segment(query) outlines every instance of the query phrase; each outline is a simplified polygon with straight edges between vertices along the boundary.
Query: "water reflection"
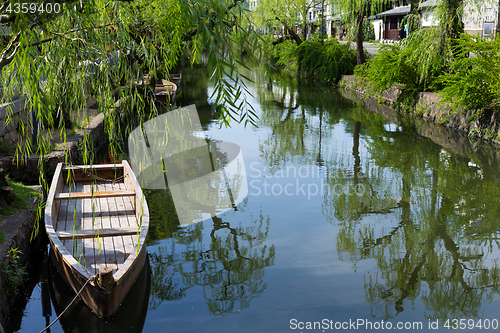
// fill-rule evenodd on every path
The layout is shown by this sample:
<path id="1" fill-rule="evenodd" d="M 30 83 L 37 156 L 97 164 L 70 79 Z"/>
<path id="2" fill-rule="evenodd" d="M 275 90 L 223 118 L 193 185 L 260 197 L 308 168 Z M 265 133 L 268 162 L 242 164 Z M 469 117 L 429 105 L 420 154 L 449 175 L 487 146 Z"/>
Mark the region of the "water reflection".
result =
<path id="1" fill-rule="evenodd" d="M 264 280 L 264 268 L 274 265 L 275 247 L 264 244 L 269 233 L 270 221 L 261 215 L 249 223 L 234 226 L 218 217 L 212 217 L 212 228 L 209 234 L 209 244 L 204 246 L 203 237 L 205 232 L 201 223 L 193 225 L 173 233 L 171 242 L 167 245 L 159 245 L 156 251 L 150 254 L 152 269 L 152 282 L 150 308 L 155 309 L 164 301 L 171 301 L 183 298 L 187 290 L 200 285 L 203 289 L 203 296 L 210 312 L 214 315 L 225 315 L 238 312 L 250 306 L 251 300 L 264 292 L 267 284 Z"/>
<path id="2" fill-rule="evenodd" d="M 310 87 L 284 77 L 264 77 L 252 72 L 255 82 L 253 103 L 260 116 L 259 129 L 234 126 L 221 129 L 213 122 L 218 116 L 213 108 L 198 108 L 202 127 L 211 142 L 234 142 L 241 147 L 249 180 L 249 196 L 237 206 L 238 211 L 230 210 L 218 217 L 185 227 L 180 226 L 169 190 L 145 190 L 152 217 L 147 242 L 152 271 L 148 313 L 144 331 L 199 332 L 289 332 L 292 317 L 300 321 L 320 321 L 326 318 L 340 323 L 359 319 L 392 321 L 394 328 L 397 322 L 423 322 L 438 319 L 456 318 L 495 319 L 499 309 L 499 236 L 500 199 L 499 154 L 491 149 L 486 149 L 440 127 L 411 122 L 380 108 L 374 113 L 348 100 L 329 87 Z M 205 77 L 194 74 L 193 79 L 205 82 L 192 86 L 206 103 L 208 96 Z M 322 186 L 326 189 L 309 197 L 300 190 Z M 186 73 L 183 88 L 187 96 L 190 75 Z M 197 100 L 184 100 L 179 103 L 199 105 Z"/>
<path id="3" fill-rule="evenodd" d="M 366 133 L 371 139 L 366 143 L 373 169 L 383 168 L 393 173 L 393 179 L 399 179 L 399 183 L 391 193 L 398 205 L 394 206 L 392 216 L 395 220 L 392 228 L 387 228 L 387 220 L 375 220 L 372 215 L 382 213 L 372 211 L 361 214 L 352 214 L 341 223 L 343 232 L 338 233 L 339 252 L 359 253 L 357 257 L 350 260 L 376 259 L 378 271 L 365 276 L 365 287 L 366 297 L 377 317 L 383 319 L 393 318 L 412 304 L 416 298 L 422 299 L 428 312 L 427 319 L 468 318 L 477 318 L 481 316 L 480 309 L 482 304 L 498 299 L 499 279 L 499 270 L 497 262 L 498 246 L 496 242 L 498 229 L 495 224 L 499 217 L 498 210 L 499 186 L 493 181 L 486 181 L 478 166 L 471 167 L 470 159 L 443 150 L 428 139 L 424 139 L 406 131 L 388 131 L 378 123 L 367 121 Z M 332 200 L 335 211 L 345 209 L 352 210 L 352 206 Z M 370 183 L 380 183 L 380 179 L 370 177 Z M 490 174 L 492 180 L 496 174 Z M 378 191 L 377 197 L 382 197 Z"/>
<path id="4" fill-rule="evenodd" d="M 151 225 L 148 237 L 148 248 L 152 269 L 151 296 L 149 306 L 151 310 L 158 309 L 165 301 L 178 301 L 186 297 L 190 289 L 201 286 L 204 301 L 210 313 L 216 316 L 222 316 L 239 312 L 250 307 L 251 300 L 263 294 L 267 285 L 264 278 L 264 269 L 274 265 L 275 253 L 275 246 L 266 244 L 270 226 L 270 219 L 262 214 L 255 218 L 244 214 L 240 222 L 232 222 L 240 216 L 236 213 L 232 219 L 225 221 L 227 214 L 214 216 L 209 221 L 181 227 L 169 188 L 165 191 L 153 190 L 145 191 L 151 214 Z M 183 88 L 189 87 L 193 89 L 183 89 L 183 93 L 179 95 L 178 102 L 182 104 L 196 103 L 202 128 L 206 130 L 211 123 L 219 117 L 213 108 L 205 107 L 207 100 L 207 77 L 196 72 L 183 75 Z M 227 164 L 232 159 L 220 149 L 220 143 L 207 140 L 212 150 L 212 160 L 215 165 Z M 233 211 L 246 211 L 247 200 L 243 200 Z M 231 194 L 236 198 L 239 194 L 235 192 Z"/>
<path id="5" fill-rule="evenodd" d="M 376 269 L 366 273 L 364 287 L 366 300 L 371 306 L 371 314 L 378 319 L 390 319 L 413 307 L 416 300 L 420 299 L 424 303 L 426 319 L 482 318 L 482 305 L 499 301 L 500 273 L 498 263 L 499 245 L 498 241 L 499 229 L 497 223 L 500 218 L 500 189 L 497 153 L 480 149 L 464 156 L 438 145 L 430 139 L 417 135 L 418 124 L 405 122 L 395 124 L 373 112 L 353 104 L 346 108 L 336 100 L 336 92 L 311 92 L 310 88 L 294 85 L 279 79 L 268 79 L 260 84 L 263 113 L 261 122 L 272 127 L 272 133 L 259 147 L 268 166 L 283 168 L 286 164 L 313 161 L 324 168 L 325 182 L 330 190 L 324 194 L 322 212 L 329 222 L 340 228 L 335 240 L 340 260 L 353 262 L 353 270 L 362 260 L 375 261 Z M 343 147 L 336 147 L 331 143 L 339 129 L 340 124 L 343 132 L 351 135 L 351 143 L 342 143 Z"/>

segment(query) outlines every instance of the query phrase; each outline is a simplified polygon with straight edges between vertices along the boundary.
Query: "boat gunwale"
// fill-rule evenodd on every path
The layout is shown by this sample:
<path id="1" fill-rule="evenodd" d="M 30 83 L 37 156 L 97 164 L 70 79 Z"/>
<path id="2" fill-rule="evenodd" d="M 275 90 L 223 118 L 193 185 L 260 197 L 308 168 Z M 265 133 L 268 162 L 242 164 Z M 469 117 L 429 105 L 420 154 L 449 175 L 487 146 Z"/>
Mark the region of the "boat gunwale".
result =
<path id="1" fill-rule="evenodd" d="M 145 242 L 149 228 L 149 210 L 146 202 L 145 197 L 139 184 L 130 166 L 126 160 L 122 160 L 122 164 L 124 171 L 124 175 L 127 174 L 136 192 L 136 202 L 138 197 L 141 198 L 141 203 L 140 207 L 135 206 L 136 216 L 139 209 L 141 210 L 140 215 L 140 221 L 138 215 L 137 218 L 139 224 L 138 231 L 138 241 L 139 243 L 135 252 L 130 254 L 122 265 L 122 268 L 118 269 L 113 275 L 115 280 L 118 281 L 122 278 L 132 265 L 138 256 L 141 251 L 143 246 L 145 246 Z"/>
<path id="2" fill-rule="evenodd" d="M 62 176 L 63 164 L 61 161 L 56 167 L 50 187 L 45 210 L 45 229 L 52 246 L 59 252 L 63 260 L 78 273 L 86 279 L 89 279 L 93 276 L 89 270 L 85 267 L 80 265 L 76 260 L 72 254 L 71 255 L 62 242 L 57 236 L 54 227 L 54 215 L 52 211 L 55 203 L 55 196 L 57 189 L 58 183 L 61 178 L 64 183 Z"/>

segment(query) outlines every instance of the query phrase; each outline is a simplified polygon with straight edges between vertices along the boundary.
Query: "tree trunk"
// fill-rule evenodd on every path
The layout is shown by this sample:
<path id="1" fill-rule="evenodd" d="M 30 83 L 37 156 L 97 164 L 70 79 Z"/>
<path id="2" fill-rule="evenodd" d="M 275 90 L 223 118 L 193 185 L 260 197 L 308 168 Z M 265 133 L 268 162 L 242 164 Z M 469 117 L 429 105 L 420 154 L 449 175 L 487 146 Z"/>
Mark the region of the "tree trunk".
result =
<path id="1" fill-rule="evenodd" d="M 305 40 L 307 39 L 307 12 L 306 10 L 303 14 L 302 27 L 302 39 Z"/>
<path id="2" fill-rule="evenodd" d="M 418 8 L 419 4 L 418 0 L 411 0 L 410 5 L 410 15 L 408 15 L 409 19 L 405 23 L 409 25 L 408 28 L 408 35 L 409 35 L 413 32 L 419 29 L 420 27 L 418 15 Z"/>
<path id="3" fill-rule="evenodd" d="M 298 36 L 294 29 L 289 29 L 288 25 L 286 23 L 276 16 L 275 19 L 281 23 L 282 23 L 286 31 L 288 31 L 293 40 L 299 45 L 302 43 L 300 36 Z"/>
<path id="4" fill-rule="evenodd" d="M 456 38 L 459 38 L 460 34 L 464 32 L 464 25 L 462 19 L 462 13 L 459 12 L 463 5 L 463 0 L 445 0 L 445 8 L 448 10 L 445 14 L 445 27 L 445 35 L 446 39 L 451 40 L 451 46 L 454 59 L 457 57 L 460 51 L 457 47 L 457 43 L 455 41 Z"/>
<path id="5" fill-rule="evenodd" d="M 362 32 L 363 26 L 364 12 L 364 8 L 362 8 L 358 13 L 356 20 L 356 29 L 357 27 L 356 36 L 356 46 L 357 64 L 360 65 L 365 63 L 366 61 L 363 48 L 363 30 Z"/>

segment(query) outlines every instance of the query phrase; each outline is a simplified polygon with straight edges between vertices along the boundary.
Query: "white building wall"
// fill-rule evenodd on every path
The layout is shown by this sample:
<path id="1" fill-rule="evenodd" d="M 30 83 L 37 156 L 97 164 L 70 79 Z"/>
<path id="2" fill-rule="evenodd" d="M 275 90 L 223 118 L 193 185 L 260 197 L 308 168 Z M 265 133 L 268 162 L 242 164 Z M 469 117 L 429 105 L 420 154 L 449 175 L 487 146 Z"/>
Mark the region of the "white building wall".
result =
<path id="1" fill-rule="evenodd" d="M 376 40 L 380 40 L 383 39 L 383 30 L 384 24 L 382 19 L 374 19 L 372 22 L 374 30 Z"/>
<path id="2" fill-rule="evenodd" d="M 490 3 L 488 2 L 482 5 L 479 12 L 468 6 L 465 7 L 464 24 L 465 31 L 471 34 L 481 37 L 491 37 L 495 35 L 498 18 L 498 1 Z"/>
<path id="3" fill-rule="evenodd" d="M 481 37 L 486 37 L 489 32 L 491 36 L 495 35 L 498 18 L 498 1 L 494 2 L 487 2 L 481 6 L 479 11 L 477 11 L 476 7 L 472 5 L 465 7 L 463 20 L 464 24 L 464 30 L 469 33 Z M 422 27 L 426 27 L 437 26 L 439 23 L 435 17 L 432 8 L 423 13 L 422 18 Z"/>
<path id="4" fill-rule="evenodd" d="M 434 10 L 430 9 L 432 10 L 428 10 L 422 13 L 421 25 L 423 28 L 428 27 L 436 26 L 440 23 L 435 19 L 434 14 Z"/>

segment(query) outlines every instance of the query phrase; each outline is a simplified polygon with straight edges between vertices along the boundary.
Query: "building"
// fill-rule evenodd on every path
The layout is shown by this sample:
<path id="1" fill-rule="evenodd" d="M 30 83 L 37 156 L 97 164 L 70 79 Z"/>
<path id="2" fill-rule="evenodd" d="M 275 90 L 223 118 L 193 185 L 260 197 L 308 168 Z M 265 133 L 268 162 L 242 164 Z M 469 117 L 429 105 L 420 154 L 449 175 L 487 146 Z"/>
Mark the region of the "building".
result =
<path id="1" fill-rule="evenodd" d="M 497 34 L 498 21 L 499 17 L 498 10 L 500 9 L 498 1 L 495 2 L 483 3 L 480 7 L 479 11 L 476 10 L 470 5 L 465 6 L 464 12 L 464 19 L 463 19 L 465 31 L 473 35 L 478 36 L 482 38 L 491 38 Z"/>
<path id="2" fill-rule="evenodd" d="M 406 37 L 406 32 L 403 25 L 402 21 L 405 16 L 410 13 L 410 5 L 409 0 L 395 0 L 393 3 L 393 8 L 375 15 L 372 23 L 374 28 L 375 35 L 375 39 L 380 40 L 398 40 L 402 38 Z"/>
<path id="3" fill-rule="evenodd" d="M 499 3 L 494 1 L 489 2 L 487 1 L 481 5 L 479 10 L 475 7 L 469 4 L 465 6 L 463 19 L 465 31 L 476 36 L 488 38 L 496 35 L 497 31 Z M 405 36 L 404 27 L 402 23 L 403 18 L 410 12 L 410 7 L 409 0 L 394 0 L 394 8 L 380 13 L 374 16 L 372 22 L 375 32 L 375 38 L 378 40 L 390 40 L 395 41 L 400 39 Z M 437 5 L 437 0 L 428 0 L 421 3 L 418 10 L 421 17 L 420 22 L 421 28 L 425 28 L 438 25 L 434 12 Z"/>

